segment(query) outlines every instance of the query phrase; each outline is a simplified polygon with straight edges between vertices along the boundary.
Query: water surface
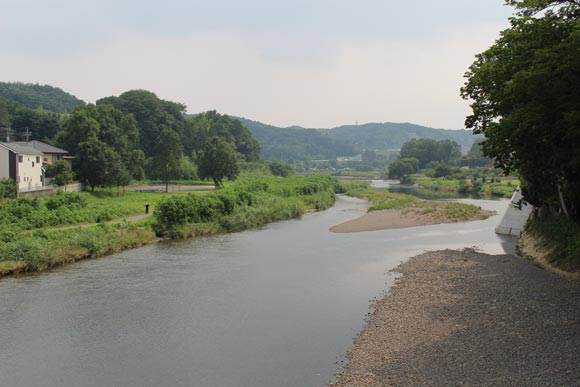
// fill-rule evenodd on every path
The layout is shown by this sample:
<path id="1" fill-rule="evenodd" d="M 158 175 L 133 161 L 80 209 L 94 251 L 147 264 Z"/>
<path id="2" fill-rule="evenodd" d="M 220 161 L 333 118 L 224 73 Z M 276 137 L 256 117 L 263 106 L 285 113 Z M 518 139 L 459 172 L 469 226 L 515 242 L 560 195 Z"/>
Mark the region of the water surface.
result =
<path id="1" fill-rule="evenodd" d="M 495 235 L 492 230 L 499 220 L 497 216 L 484 221 L 350 234 L 331 234 L 327 228 L 363 214 L 366 202 L 341 196 L 333 208 L 324 212 L 305 215 L 303 219 L 272 224 L 263 229 L 186 241 L 159 244 L 69 266 L 38 275 L 7 278 L 0 281 L 0 386 L 21 387 L 111 386 L 136 387 L 178 386 L 211 387 L 297 387 L 322 386 L 331 381 L 343 354 L 347 351 L 355 334 L 361 330 L 371 299 L 379 296 L 392 282 L 395 275 L 386 272 L 406 258 L 427 250 L 477 246 L 485 252 L 501 253 L 512 243 Z M 509 202 L 463 199 L 503 213 Z"/>

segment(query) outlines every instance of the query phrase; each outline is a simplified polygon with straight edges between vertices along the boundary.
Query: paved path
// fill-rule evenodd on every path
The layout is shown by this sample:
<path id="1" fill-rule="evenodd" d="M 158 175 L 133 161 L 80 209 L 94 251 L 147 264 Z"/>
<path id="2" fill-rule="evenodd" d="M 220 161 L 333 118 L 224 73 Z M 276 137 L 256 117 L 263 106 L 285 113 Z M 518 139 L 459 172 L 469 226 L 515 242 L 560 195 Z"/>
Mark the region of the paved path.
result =
<path id="1" fill-rule="evenodd" d="M 375 304 L 375 309 L 362 333 L 356 338 L 354 347 L 348 355 L 348 361 L 335 386 L 382 387 L 386 386 L 409 387 L 435 386 L 439 387 L 464 386 L 523 386 L 528 387 L 551 386 L 580 387 L 580 283 L 571 281 L 537 267 L 522 258 L 508 255 L 493 256 L 470 251 L 443 251 L 426 253 L 414 258 L 395 269 L 403 274 L 386 297 Z"/>

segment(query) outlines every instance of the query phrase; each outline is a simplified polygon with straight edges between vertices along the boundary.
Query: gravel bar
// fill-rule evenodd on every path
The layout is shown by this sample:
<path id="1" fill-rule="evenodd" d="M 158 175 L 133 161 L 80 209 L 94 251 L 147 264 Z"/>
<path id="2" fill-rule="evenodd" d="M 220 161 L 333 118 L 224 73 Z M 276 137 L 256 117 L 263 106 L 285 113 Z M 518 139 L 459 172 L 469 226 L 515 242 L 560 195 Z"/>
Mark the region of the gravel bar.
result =
<path id="1" fill-rule="evenodd" d="M 468 249 L 461 251 L 449 250 L 425 253 L 411 259 L 394 270 L 403 274 L 384 298 L 372 304 L 373 311 L 363 330 L 355 339 L 353 347 L 347 355 L 347 361 L 333 386 L 339 387 L 428 386 L 555 386 L 580 387 L 580 284 L 544 270 L 519 257 L 507 255 L 487 255 Z"/>

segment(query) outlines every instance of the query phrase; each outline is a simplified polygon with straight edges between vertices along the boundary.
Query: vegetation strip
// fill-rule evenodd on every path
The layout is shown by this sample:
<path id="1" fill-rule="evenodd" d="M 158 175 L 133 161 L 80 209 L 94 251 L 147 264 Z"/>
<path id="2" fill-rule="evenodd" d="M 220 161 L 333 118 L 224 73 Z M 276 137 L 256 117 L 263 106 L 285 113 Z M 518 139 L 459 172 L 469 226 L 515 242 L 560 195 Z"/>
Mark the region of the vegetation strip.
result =
<path id="1" fill-rule="evenodd" d="M 472 220 L 480 220 L 488 218 L 494 213 L 484 210 L 477 206 L 461 203 L 442 201 L 423 200 L 414 196 L 383 191 L 373 190 L 368 182 L 343 182 L 343 186 L 347 195 L 367 199 L 372 203 L 368 210 L 370 212 L 386 210 L 398 210 L 403 216 L 416 217 L 418 220 L 418 224 L 430 224 L 456 222 Z"/>
<path id="2" fill-rule="evenodd" d="M 0 223 L 0 274 L 10 274 L 27 271 L 40 271 L 59 265 L 90 257 L 96 257 L 152 243 L 165 238 L 177 239 L 203 235 L 238 231 L 264 225 L 271 222 L 299 217 L 308 210 L 324 210 L 335 202 L 335 193 L 342 190 L 337 180 L 327 176 L 298 177 L 280 178 L 271 176 L 261 177 L 247 175 L 219 190 L 201 193 L 154 194 L 130 193 L 118 208 L 128 212 L 136 205 L 144 206 L 144 198 L 155 204 L 154 216 L 135 223 L 123 222 L 114 225 L 102 223 L 97 226 L 67 229 L 49 229 L 54 223 L 67 224 L 66 217 L 57 214 L 98 212 L 97 208 L 106 207 L 112 210 L 112 200 L 101 192 L 102 198 L 95 199 L 93 194 L 63 193 L 54 197 L 16 200 L 9 207 L 17 213 L 26 214 L 22 229 L 8 227 L 8 222 Z M 36 215 L 41 221 L 36 223 L 29 220 Z M 6 218 L 15 213 L 4 212 Z M 57 219 L 53 222 L 45 222 L 46 219 Z"/>

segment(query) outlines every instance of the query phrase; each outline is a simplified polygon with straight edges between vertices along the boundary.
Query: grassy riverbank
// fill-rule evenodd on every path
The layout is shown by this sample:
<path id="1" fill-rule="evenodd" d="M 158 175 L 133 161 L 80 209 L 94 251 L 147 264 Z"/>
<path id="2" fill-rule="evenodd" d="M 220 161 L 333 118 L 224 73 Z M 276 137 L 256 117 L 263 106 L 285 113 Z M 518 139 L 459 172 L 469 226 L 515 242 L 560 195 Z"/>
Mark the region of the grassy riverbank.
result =
<path id="1" fill-rule="evenodd" d="M 524 232 L 519 241 L 518 247 L 522 255 L 529 257 L 537 263 L 551 270 L 575 279 L 580 280 L 580 226 L 573 222 L 564 218 L 557 219 L 549 218 L 532 217 L 529 221 Z"/>
<path id="2" fill-rule="evenodd" d="M 400 210 L 404 214 L 409 214 L 436 219 L 454 222 L 482 219 L 489 217 L 492 214 L 476 206 L 462 203 L 423 200 L 410 195 L 373 190 L 368 182 L 343 182 L 344 191 L 347 195 L 366 199 L 370 201 L 372 205 L 369 209 L 368 212 L 383 210 Z"/>
<path id="3" fill-rule="evenodd" d="M 413 175 L 411 181 L 421 188 L 437 192 L 454 192 L 462 194 L 485 195 L 490 196 L 510 198 L 518 185 L 520 181 L 495 178 L 491 182 L 491 178 L 471 180 L 463 179 L 441 178 L 436 178 L 419 175 Z"/>
<path id="4" fill-rule="evenodd" d="M 128 192 L 123 196 L 118 197 L 106 191 L 95 193 L 70 193 L 49 197 L 29 199 L 20 199 L 4 203 L 0 212 L 0 274 L 10 274 L 27 271 L 37 271 L 91 257 L 96 257 L 156 242 L 161 238 L 182 238 L 203 235 L 238 231 L 263 225 L 270 222 L 298 217 L 307 211 L 327 209 L 335 202 L 335 192 L 341 188 L 334 178 L 322 176 L 279 178 L 270 176 L 262 177 L 246 176 L 218 191 L 187 193 L 146 193 Z M 155 210 L 155 216 L 135 223 L 120 221 L 116 224 L 101 223 L 93 226 L 61 229 L 54 227 L 81 223 L 102 222 L 128 215 L 143 212 L 145 202 L 150 203 Z"/>

